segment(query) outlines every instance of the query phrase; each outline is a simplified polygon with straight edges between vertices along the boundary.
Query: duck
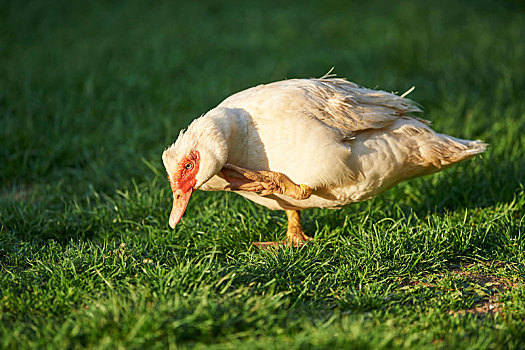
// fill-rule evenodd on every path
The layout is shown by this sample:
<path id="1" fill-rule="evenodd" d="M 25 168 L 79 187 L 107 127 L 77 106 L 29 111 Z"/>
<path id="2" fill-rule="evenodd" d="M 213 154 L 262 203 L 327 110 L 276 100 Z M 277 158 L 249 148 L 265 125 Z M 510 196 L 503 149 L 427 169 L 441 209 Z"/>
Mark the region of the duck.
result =
<path id="1" fill-rule="evenodd" d="M 298 247 L 311 240 L 302 228 L 300 214 L 303 209 L 318 208 L 336 209 L 372 198 L 403 181 L 438 172 L 485 151 L 487 143 L 462 139 L 435 132 L 430 126 L 430 122 L 414 115 L 421 112 L 419 105 L 405 96 L 413 89 L 402 95 L 363 87 L 344 79 L 329 75 L 316 79 L 289 79 L 256 86 L 229 96 L 217 106 L 192 122 L 185 130 L 181 130 L 175 142 L 163 151 L 162 158 L 174 198 L 168 225 L 174 229 L 182 217 L 195 190 L 234 192 L 271 210 L 284 210 L 288 219 L 285 241 L 276 242 L 254 242 L 260 248 L 284 245 Z"/>

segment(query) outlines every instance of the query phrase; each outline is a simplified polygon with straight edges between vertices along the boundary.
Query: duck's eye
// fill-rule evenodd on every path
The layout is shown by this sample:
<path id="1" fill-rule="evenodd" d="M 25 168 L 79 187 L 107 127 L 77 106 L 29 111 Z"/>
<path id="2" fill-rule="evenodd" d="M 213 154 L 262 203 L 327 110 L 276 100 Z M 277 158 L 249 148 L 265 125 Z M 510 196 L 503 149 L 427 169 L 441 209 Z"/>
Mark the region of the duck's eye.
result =
<path id="1" fill-rule="evenodd" d="M 193 163 L 189 162 L 191 163 L 186 163 L 185 166 L 186 170 L 191 170 L 193 167 Z"/>

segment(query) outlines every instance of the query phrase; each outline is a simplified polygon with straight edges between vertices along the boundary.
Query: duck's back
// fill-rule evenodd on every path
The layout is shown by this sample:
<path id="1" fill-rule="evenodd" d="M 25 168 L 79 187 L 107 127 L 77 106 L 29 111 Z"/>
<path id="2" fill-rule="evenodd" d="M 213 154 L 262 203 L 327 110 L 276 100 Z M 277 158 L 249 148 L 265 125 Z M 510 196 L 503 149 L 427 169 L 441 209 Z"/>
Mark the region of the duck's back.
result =
<path id="1" fill-rule="evenodd" d="M 369 129 L 383 128 L 391 124 L 401 116 L 407 115 L 413 112 L 420 112 L 420 108 L 412 101 L 403 97 L 383 91 L 368 89 L 342 79 L 295 79 L 280 81 L 264 85 L 260 85 L 237 93 L 224 100 L 218 107 L 229 107 L 245 109 L 256 120 L 263 118 L 268 119 L 276 119 L 304 117 L 317 120 L 341 135 L 345 138 L 351 138 L 358 132 Z"/>

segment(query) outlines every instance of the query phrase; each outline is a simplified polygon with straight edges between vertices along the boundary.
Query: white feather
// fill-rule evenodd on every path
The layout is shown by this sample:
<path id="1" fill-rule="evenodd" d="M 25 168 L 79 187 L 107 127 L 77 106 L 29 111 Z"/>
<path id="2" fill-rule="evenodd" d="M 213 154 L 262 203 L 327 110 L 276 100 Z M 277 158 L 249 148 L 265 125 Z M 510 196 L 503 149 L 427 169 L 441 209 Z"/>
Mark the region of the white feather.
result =
<path id="1" fill-rule="evenodd" d="M 300 209 L 316 207 L 336 208 L 372 197 L 404 180 L 438 171 L 454 163 L 484 151 L 487 145 L 477 141 L 467 141 L 436 133 L 428 126 L 429 122 L 409 115 L 420 111 L 420 107 L 405 97 L 412 89 L 400 96 L 391 93 L 363 88 L 343 79 L 293 79 L 254 87 L 230 96 L 215 108 L 193 122 L 163 154 L 163 162 L 170 173 L 183 156 L 194 149 L 203 154 L 197 186 L 204 190 L 227 190 L 227 183 L 219 172 L 226 162 L 250 169 L 282 172 L 296 183 L 309 185 L 314 190 L 312 196 L 305 200 L 296 200 L 284 195 L 261 196 L 254 193 L 238 192 L 244 196 L 271 209 Z"/>

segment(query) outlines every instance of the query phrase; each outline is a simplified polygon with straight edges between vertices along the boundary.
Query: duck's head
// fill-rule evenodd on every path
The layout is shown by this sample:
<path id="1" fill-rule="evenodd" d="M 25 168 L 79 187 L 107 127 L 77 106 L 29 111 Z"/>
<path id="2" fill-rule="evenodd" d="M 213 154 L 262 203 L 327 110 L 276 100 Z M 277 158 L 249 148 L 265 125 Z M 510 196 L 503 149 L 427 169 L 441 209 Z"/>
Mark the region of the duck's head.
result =
<path id="1" fill-rule="evenodd" d="M 169 220 L 169 224 L 173 229 L 180 220 L 184 213 L 192 193 L 220 171 L 226 162 L 227 154 L 225 142 L 222 134 L 215 124 L 202 117 L 193 122 L 188 128 L 187 132 L 181 131 L 178 138 L 175 143 L 165 150 L 162 155 L 163 162 L 167 172 L 173 195 L 173 205 Z"/>

